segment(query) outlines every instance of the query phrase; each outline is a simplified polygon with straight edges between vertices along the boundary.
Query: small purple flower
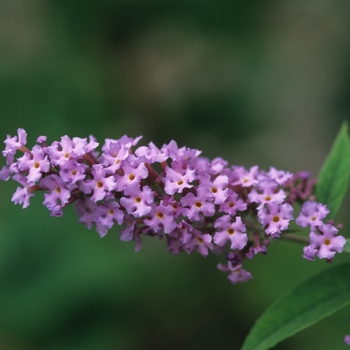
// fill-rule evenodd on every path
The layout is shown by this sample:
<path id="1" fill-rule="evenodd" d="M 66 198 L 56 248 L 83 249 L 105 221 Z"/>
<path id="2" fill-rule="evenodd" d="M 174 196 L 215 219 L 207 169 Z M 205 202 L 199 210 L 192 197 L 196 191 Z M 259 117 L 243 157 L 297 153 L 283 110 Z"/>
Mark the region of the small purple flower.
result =
<path id="1" fill-rule="evenodd" d="M 228 164 L 228 162 L 220 157 L 216 157 L 218 158 L 213 159 L 210 164 L 210 168 L 214 174 L 217 174 L 224 170 L 224 169 Z"/>
<path id="2" fill-rule="evenodd" d="M 36 141 L 37 143 L 43 147 L 47 146 L 46 145 L 47 137 L 45 136 L 39 136 Z"/>
<path id="3" fill-rule="evenodd" d="M 179 241 L 183 244 L 186 244 L 192 237 L 192 231 L 194 230 L 193 226 L 182 220 L 178 226 L 177 232 L 179 237 L 178 236 Z M 173 231 L 172 236 L 174 233 Z"/>
<path id="4" fill-rule="evenodd" d="M 193 238 L 187 242 L 184 246 L 184 250 L 189 253 L 195 248 L 197 248 L 197 250 L 201 255 L 205 257 L 208 256 L 209 250 L 213 250 L 213 245 L 211 242 L 213 237 L 209 234 L 202 234 L 197 231 L 198 230 L 194 230 L 192 231 L 193 235 Z"/>
<path id="5" fill-rule="evenodd" d="M 236 284 L 240 282 L 245 282 L 251 279 L 252 279 L 252 275 L 247 271 L 243 269 L 241 264 L 235 265 L 233 265 L 231 261 L 228 261 L 228 265 L 224 265 L 220 263 L 217 265 L 218 269 L 224 272 L 230 272 L 228 276 L 227 277 L 230 281 L 232 284 Z"/>
<path id="6" fill-rule="evenodd" d="M 192 221 L 199 221 L 200 219 L 199 215 L 201 212 L 205 216 L 209 217 L 214 215 L 215 211 L 215 207 L 213 203 L 207 202 L 213 198 L 207 188 L 198 188 L 198 193 L 196 197 L 193 193 L 186 194 L 181 200 L 182 205 L 190 208 L 186 208 L 186 216 Z"/>
<path id="7" fill-rule="evenodd" d="M 51 208 L 50 211 L 50 215 L 55 217 L 59 217 L 63 215 L 63 206 L 59 204 L 57 204 L 57 205 Z"/>
<path id="8" fill-rule="evenodd" d="M 29 172 L 27 178 L 29 182 L 36 182 L 40 180 L 42 176 L 42 173 L 48 172 L 50 168 L 50 163 L 47 156 L 41 146 L 35 145 L 32 150 L 31 154 L 25 153 L 22 157 L 18 159 L 18 169 L 21 171 Z"/>
<path id="9" fill-rule="evenodd" d="M 20 183 L 23 187 L 18 187 L 12 197 L 11 201 L 15 203 L 16 204 L 23 204 L 22 207 L 23 209 L 29 206 L 29 198 L 35 195 L 30 191 L 30 190 L 34 183 L 28 183 L 26 177 L 20 174 L 17 174 L 13 176 L 14 180 Z"/>
<path id="10" fill-rule="evenodd" d="M 293 219 L 293 208 L 290 204 L 286 203 L 282 204 L 272 203 L 268 203 L 267 208 L 263 207 L 258 213 L 258 217 L 260 222 L 265 228 L 266 234 L 275 236 L 280 234 L 280 233 L 288 228 L 289 221 Z"/>
<path id="11" fill-rule="evenodd" d="M 171 195 L 175 194 L 176 192 L 181 193 L 182 193 L 185 188 L 190 188 L 194 186 L 190 184 L 193 182 L 195 178 L 194 170 L 187 168 L 183 174 L 168 167 L 166 170 L 166 176 L 164 181 L 165 183 L 164 191 L 168 194 Z"/>
<path id="12" fill-rule="evenodd" d="M 264 204 L 271 203 L 279 203 L 277 204 L 283 203 L 286 196 L 285 192 L 281 189 L 278 189 L 278 185 L 276 181 L 267 179 L 262 181 L 257 185 L 258 191 L 254 188 L 248 195 L 248 197 L 251 202 L 255 202 L 259 204 L 258 209 L 262 208 Z"/>
<path id="13" fill-rule="evenodd" d="M 228 241 L 232 242 L 230 248 L 234 250 L 236 249 L 241 250 L 247 245 L 248 237 L 245 232 L 247 227 L 242 223 L 241 217 L 236 217 L 235 222 L 231 223 L 231 218 L 229 215 L 225 215 L 216 220 L 214 227 L 222 230 L 217 230 L 214 236 L 214 243 L 220 246 L 224 246 Z"/>
<path id="14" fill-rule="evenodd" d="M 229 189 L 228 196 L 225 202 L 222 203 L 219 208 L 219 211 L 234 216 L 236 215 L 237 211 L 245 211 L 247 208 L 247 204 L 240 198 L 239 198 L 238 194 L 233 191 L 233 190 Z"/>
<path id="15" fill-rule="evenodd" d="M 113 176 L 106 176 L 106 170 L 102 164 L 94 164 L 92 172 L 93 179 L 80 182 L 79 186 L 82 191 L 86 194 L 93 192 L 91 199 L 92 201 L 96 202 L 103 199 L 107 194 L 115 189 L 116 185 L 115 180 Z"/>
<path id="16" fill-rule="evenodd" d="M 21 128 L 17 129 L 18 137 L 17 136 L 11 137 L 9 134 L 4 142 L 6 146 L 4 150 L 2 152 L 3 156 L 7 158 L 10 155 L 14 155 L 18 149 L 25 145 L 27 141 L 26 138 L 27 138 L 27 134 L 25 130 Z"/>
<path id="17" fill-rule="evenodd" d="M 242 166 L 235 166 L 234 165 L 232 174 L 234 179 L 235 180 L 231 183 L 234 185 L 240 185 L 244 187 L 249 187 L 257 184 L 258 182 L 257 178 L 259 169 L 258 170 L 258 166 L 254 166 L 249 169 L 249 171 L 248 171 Z"/>
<path id="18" fill-rule="evenodd" d="M 313 232 L 310 233 L 310 246 L 315 249 L 319 249 L 317 255 L 320 259 L 324 258 L 329 259 L 333 258 L 336 252 L 341 253 L 347 240 L 342 236 L 335 236 L 338 231 L 333 225 L 328 224 L 324 224 L 316 228 L 320 234 Z"/>
<path id="19" fill-rule="evenodd" d="M 147 178 L 148 174 L 148 171 L 144 163 L 140 163 L 137 167 L 137 168 L 132 167 L 127 161 L 123 161 L 121 167 L 124 173 L 124 175 L 116 175 L 117 190 L 122 191 L 126 189 L 127 187 L 132 185 L 137 184 L 143 179 Z"/>
<path id="20" fill-rule="evenodd" d="M 183 162 L 186 168 L 190 168 L 194 170 L 196 175 L 214 175 L 214 171 L 210 170 L 210 163 L 209 159 L 202 157 L 197 157 L 191 159 L 186 162 Z"/>
<path id="21" fill-rule="evenodd" d="M 267 174 L 269 178 L 276 181 L 279 185 L 283 185 L 288 181 L 293 179 L 293 174 L 287 171 L 282 171 L 278 170 L 273 167 L 270 167 L 270 171 Z"/>
<path id="22" fill-rule="evenodd" d="M 58 205 L 63 206 L 68 203 L 70 196 L 70 191 L 65 188 L 65 184 L 59 176 L 55 175 L 51 175 L 44 178 L 40 181 L 40 186 L 44 189 L 50 190 L 52 192 L 44 194 L 44 200 L 43 204 L 52 212 Z"/>
<path id="23" fill-rule="evenodd" d="M 170 206 L 171 210 L 172 209 L 171 214 L 175 220 L 176 219 L 179 217 L 179 216 L 184 214 L 184 209 L 179 202 L 174 199 L 174 196 L 163 196 L 164 199 L 161 202 L 162 205 L 166 206 Z"/>
<path id="24" fill-rule="evenodd" d="M 152 191 L 148 186 L 144 186 L 141 190 L 136 182 L 134 185 L 130 186 L 125 189 L 124 194 L 130 198 L 122 197 L 120 200 L 120 204 L 124 207 L 128 214 L 131 214 L 136 217 L 141 217 L 147 215 L 152 210 L 151 203 L 153 203 L 154 197 Z"/>
<path id="25" fill-rule="evenodd" d="M 348 345 L 350 345 L 350 335 L 346 335 L 344 339 L 344 342 Z"/>
<path id="26" fill-rule="evenodd" d="M 172 206 L 165 206 L 161 204 L 159 205 L 151 204 L 152 209 L 148 215 L 151 219 L 144 219 L 144 223 L 153 231 L 158 234 L 163 229 L 165 234 L 169 234 L 176 228 L 177 224 L 173 215 L 171 214 L 174 212 Z"/>
<path id="27" fill-rule="evenodd" d="M 120 207 L 118 203 L 114 202 L 109 202 L 104 204 L 98 205 L 94 211 L 94 215 L 96 222 L 97 227 L 97 231 L 100 235 L 102 237 L 113 227 L 115 220 L 120 226 L 123 222 L 124 214 Z"/>
<path id="28" fill-rule="evenodd" d="M 86 176 L 86 171 L 88 167 L 86 164 L 82 163 L 78 163 L 78 162 L 74 160 L 70 160 L 65 163 L 65 164 L 61 166 L 59 173 L 60 176 L 63 181 L 67 184 L 67 188 L 72 189 L 78 187 L 76 186 L 71 186 L 76 184 L 77 182 L 85 180 Z"/>
<path id="29" fill-rule="evenodd" d="M 110 152 L 111 144 L 117 143 L 122 147 L 124 147 L 128 149 L 137 144 L 142 137 L 142 136 L 137 137 L 133 139 L 134 138 L 131 138 L 126 135 L 123 136 L 117 140 L 113 139 L 108 139 L 110 138 L 105 139 L 105 142 L 103 146 L 102 145 L 102 150 L 104 153 L 108 153 Z"/>
<path id="30" fill-rule="evenodd" d="M 164 145 L 161 150 L 164 154 L 166 154 L 174 161 L 181 161 L 195 158 L 199 156 L 201 152 L 200 150 L 185 148 L 187 147 L 178 148 L 177 144 L 173 139 L 168 145 Z"/>
<path id="31" fill-rule="evenodd" d="M 105 151 L 101 156 L 102 163 L 106 168 L 108 172 L 109 173 L 114 174 L 121 166 L 121 162 L 126 159 L 129 155 L 129 148 L 125 147 L 124 145 L 117 141 L 112 142 L 112 141 L 108 143 L 108 146 L 110 147 L 106 147 Z"/>
<path id="32" fill-rule="evenodd" d="M 78 157 L 80 157 L 87 153 L 86 149 L 87 145 L 87 138 L 73 137 L 72 141 L 73 149 L 73 153 Z M 69 139 L 67 136 L 65 137 L 68 139 Z M 96 146 L 98 145 L 97 143 Z"/>
<path id="33" fill-rule="evenodd" d="M 61 142 L 55 142 L 50 146 L 46 147 L 52 164 L 55 165 L 61 166 L 71 159 L 77 159 L 85 154 L 85 143 L 83 146 L 79 139 L 78 145 L 66 135 L 61 138 Z"/>
<path id="34" fill-rule="evenodd" d="M 236 266 L 230 273 L 227 277 L 232 284 L 236 284 L 242 282 L 246 282 L 251 279 L 252 279 L 252 276 L 250 272 L 244 269 L 240 266 Z"/>
<path id="35" fill-rule="evenodd" d="M 208 187 L 214 199 L 214 204 L 221 204 L 227 199 L 228 195 L 228 177 L 225 175 L 221 175 L 217 177 L 216 177 L 214 181 L 210 181 L 209 179 L 201 180 L 200 182 L 200 186 Z"/>
<path id="36" fill-rule="evenodd" d="M 318 250 L 314 248 L 313 249 L 310 245 L 303 248 L 303 253 L 302 257 L 308 260 L 315 260 L 316 254 L 317 256 Z"/>
<path id="37" fill-rule="evenodd" d="M 99 144 L 96 140 L 94 136 L 90 135 L 89 137 L 89 141 L 88 143 L 86 138 L 82 138 L 74 137 L 73 140 L 76 146 L 75 147 L 76 149 L 80 148 L 80 150 L 79 152 L 75 151 L 80 155 L 84 155 L 83 154 L 92 152 L 93 151 L 97 148 Z"/>
<path id="38" fill-rule="evenodd" d="M 147 148 L 147 146 L 143 146 L 139 147 L 135 150 L 135 154 L 141 162 L 146 162 L 150 164 L 157 162 L 157 163 L 161 163 L 168 159 L 168 154 L 167 156 L 166 152 L 160 150 L 151 142 Z"/>
<path id="39" fill-rule="evenodd" d="M 303 204 L 300 215 L 296 218 L 296 224 L 302 227 L 305 227 L 310 226 L 311 230 L 313 230 L 318 226 L 323 225 L 322 219 L 323 219 L 328 215 L 329 211 L 326 205 L 312 201 L 308 201 Z"/>

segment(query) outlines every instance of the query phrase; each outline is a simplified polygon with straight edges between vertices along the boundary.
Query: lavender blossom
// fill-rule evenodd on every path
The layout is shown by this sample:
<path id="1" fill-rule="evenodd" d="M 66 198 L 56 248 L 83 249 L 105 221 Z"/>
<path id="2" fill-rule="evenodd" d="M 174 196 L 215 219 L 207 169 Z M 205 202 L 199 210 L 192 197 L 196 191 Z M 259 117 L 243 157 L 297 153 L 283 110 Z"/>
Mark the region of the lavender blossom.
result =
<path id="1" fill-rule="evenodd" d="M 308 201 L 303 204 L 301 212 L 297 218 L 296 217 L 296 222 L 299 226 L 304 227 L 310 226 L 313 231 L 317 226 L 323 225 L 322 220 L 323 219 L 327 216 L 329 212 L 328 208 L 324 205 L 323 204 L 312 201 Z"/>
<path id="2" fill-rule="evenodd" d="M 235 223 L 231 223 L 231 217 L 228 215 L 224 215 L 218 219 L 215 223 L 214 227 L 222 230 L 217 230 L 214 236 L 214 243 L 220 246 L 224 245 L 229 241 L 231 242 L 230 249 L 234 250 L 236 249 L 241 250 L 247 245 L 248 238 L 245 232 L 247 227 L 242 223 L 241 217 L 236 217 Z"/>
<path id="3" fill-rule="evenodd" d="M 345 238 L 341 236 L 336 236 L 338 231 L 333 225 L 327 224 L 323 224 L 317 228 L 318 232 L 319 233 L 313 232 L 310 233 L 310 247 L 319 251 L 315 254 L 320 258 L 324 258 L 329 259 L 333 258 L 336 252 L 342 252 L 344 246 L 346 242 Z"/>
<path id="4" fill-rule="evenodd" d="M 279 200 L 273 203 L 269 203 L 259 211 L 258 216 L 260 222 L 265 228 L 265 233 L 269 235 L 276 235 L 287 229 L 290 221 L 293 219 L 293 209 L 291 205 L 287 203 L 279 204 Z"/>

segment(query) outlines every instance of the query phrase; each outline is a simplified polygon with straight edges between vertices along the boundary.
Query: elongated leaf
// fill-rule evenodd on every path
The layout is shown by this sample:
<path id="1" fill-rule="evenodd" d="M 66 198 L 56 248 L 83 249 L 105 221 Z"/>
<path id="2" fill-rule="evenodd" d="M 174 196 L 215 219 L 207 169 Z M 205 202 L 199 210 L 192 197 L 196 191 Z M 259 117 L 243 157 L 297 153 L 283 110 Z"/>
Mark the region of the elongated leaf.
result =
<path id="1" fill-rule="evenodd" d="M 289 292 L 269 307 L 257 321 L 244 343 L 242 350 L 263 350 L 271 348 L 279 342 L 289 337 L 322 319 L 340 309 L 350 303 L 350 263 L 337 266 L 321 273 Z"/>
<path id="2" fill-rule="evenodd" d="M 348 128 L 347 123 L 344 122 L 335 140 L 331 150 L 322 167 L 319 174 L 316 195 L 317 201 L 327 205 L 330 210 L 329 219 L 334 219 L 343 201 L 344 197 L 347 192 L 350 180 L 350 142 L 348 134 Z"/>

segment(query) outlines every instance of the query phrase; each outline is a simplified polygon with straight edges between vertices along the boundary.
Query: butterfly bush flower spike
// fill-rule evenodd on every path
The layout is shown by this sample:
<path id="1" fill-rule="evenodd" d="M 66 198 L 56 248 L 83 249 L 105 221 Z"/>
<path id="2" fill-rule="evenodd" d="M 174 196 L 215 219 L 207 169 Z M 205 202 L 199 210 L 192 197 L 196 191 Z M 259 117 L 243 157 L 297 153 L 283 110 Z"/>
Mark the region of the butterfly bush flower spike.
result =
<path id="1" fill-rule="evenodd" d="M 292 173 L 271 167 L 267 173 L 255 165 L 248 169 L 240 165 L 229 166 L 227 161 L 219 157 L 211 160 L 202 156 L 199 150 L 179 146 L 173 140 L 159 148 L 153 144 L 137 147 L 141 137 L 133 138 L 124 136 L 119 139 L 106 139 L 99 152 L 97 142 L 94 137 L 84 138 L 63 136 L 60 140 L 48 145 L 46 136 L 38 136 L 37 143 L 30 150 L 26 145 L 27 134 L 24 129 L 18 129 L 16 137 L 7 136 L 2 153 L 6 163 L 0 171 L 0 180 L 7 181 L 11 178 L 20 184 L 12 197 L 12 202 L 28 208 L 30 198 L 40 191 L 44 193 L 44 204 L 54 217 L 62 215 L 66 206 L 73 204 L 80 223 L 84 223 L 89 230 L 93 227 L 102 238 L 116 225 L 120 225 L 120 240 L 136 242 L 135 250 L 140 250 L 143 236 L 165 238 L 168 250 L 175 254 L 183 251 L 189 254 L 197 252 L 206 258 L 210 253 L 225 254 L 227 263 L 219 263 L 217 267 L 221 271 L 228 273 L 228 279 L 233 284 L 251 279 L 252 275 L 242 267 L 245 259 L 250 259 L 259 253 L 266 254 L 269 244 L 275 239 L 284 237 L 294 216 L 293 203 L 297 202 L 302 205 L 301 211 L 294 221 L 299 227 L 310 229 L 310 244 L 304 248 L 303 257 L 310 260 L 317 258 L 331 260 L 335 254 L 343 251 L 345 239 L 332 224 L 324 221 L 329 211 L 325 205 L 316 201 L 314 194 L 315 181 L 308 172 Z"/>

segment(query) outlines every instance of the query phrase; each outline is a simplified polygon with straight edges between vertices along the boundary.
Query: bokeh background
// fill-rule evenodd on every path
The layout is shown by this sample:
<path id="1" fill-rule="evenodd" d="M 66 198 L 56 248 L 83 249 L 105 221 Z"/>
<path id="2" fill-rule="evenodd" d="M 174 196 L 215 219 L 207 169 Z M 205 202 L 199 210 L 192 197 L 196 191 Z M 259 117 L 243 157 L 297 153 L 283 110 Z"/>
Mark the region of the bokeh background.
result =
<path id="1" fill-rule="evenodd" d="M 268 170 L 270 166 L 291 171 L 308 170 L 316 177 L 342 121 L 350 117 L 350 3 L 345 0 L 328 1 L 156 0 L 0 0 L 0 138 L 15 134 L 18 127 L 27 129 L 29 146 L 40 135 L 47 135 L 51 142 L 64 135 L 86 137 L 93 133 L 102 144 L 104 138 L 118 138 L 125 134 L 133 137 L 143 135 L 143 144 L 153 141 L 160 146 L 174 138 L 180 145 L 201 149 L 206 157 L 222 156 L 232 163 L 249 167 L 256 164 Z M 142 251 L 134 253 L 134 244 L 121 242 L 116 227 L 103 239 L 77 222 L 73 208 L 67 207 L 62 218 L 52 218 L 42 204 L 42 197 L 37 195 L 26 210 L 9 202 L 17 184 L 1 182 L 0 190 L 0 348 L 5 350 L 40 349 L 124 349 L 129 350 L 168 349 L 239 349 L 251 326 L 264 309 L 279 296 L 308 277 L 332 266 L 322 261 L 312 262 L 301 259 L 302 246 L 278 241 L 270 246 L 268 256 L 259 256 L 245 264 L 255 278 L 248 283 L 232 286 L 216 266 L 224 257 L 212 256 L 205 259 L 198 254 L 175 256 L 166 251 L 164 240 L 144 239 Z M 343 336 L 350 332 L 349 309 L 340 312 L 278 345 L 275 349 L 344 349 Z M 339 219 L 349 227 L 348 204 L 343 209 Z M 348 257 L 337 256 L 333 264 L 344 262 Z"/>

